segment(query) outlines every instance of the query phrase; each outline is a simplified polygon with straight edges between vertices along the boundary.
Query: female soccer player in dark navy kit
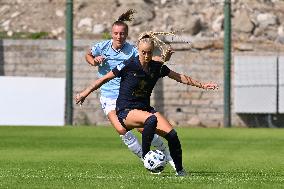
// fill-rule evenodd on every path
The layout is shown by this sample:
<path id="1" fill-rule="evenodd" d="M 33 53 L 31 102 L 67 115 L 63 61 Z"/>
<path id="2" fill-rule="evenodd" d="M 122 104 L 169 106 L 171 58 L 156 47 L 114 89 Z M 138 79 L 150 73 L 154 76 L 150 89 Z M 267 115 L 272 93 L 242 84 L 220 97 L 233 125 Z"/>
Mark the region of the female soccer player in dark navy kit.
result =
<path id="1" fill-rule="evenodd" d="M 143 158 L 150 150 L 151 142 L 155 133 L 156 133 L 165 138 L 168 142 L 169 150 L 175 164 L 176 172 L 176 176 L 185 176 L 186 172 L 182 165 L 182 150 L 180 142 L 176 132 L 166 118 L 150 106 L 150 96 L 155 85 L 159 78 L 167 76 L 170 78 L 175 80 L 184 84 L 195 86 L 204 89 L 211 89 L 213 90 L 218 88 L 217 84 L 213 83 L 202 83 L 195 80 L 188 76 L 174 72 L 164 65 L 159 62 L 152 60 L 152 56 L 154 48 L 154 40 L 149 36 L 145 36 L 137 42 L 139 57 L 132 58 L 119 65 L 103 77 L 91 83 L 92 84 L 79 94 L 76 95 L 76 104 L 82 104 L 88 95 L 108 81 L 116 77 L 121 77 L 121 81 L 119 93 L 116 106 L 117 115 L 122 125 L 128 130 L 135 128 L 139 128 L 143 127 L 144 129 L 142 133 L 142 148 Z"/>
<path id="2" fill-rule="evenodd" d="M 118 20 L 113 23 L 111 31 L 112 39 L 103 41 L 97 43 L 89 49 L 86 55 L 86 60 L 90 65 L 98 67 L 98 76 L 102 77 L 122 62 L 132 57 L 138 56 L 138 51 L 136 47 L 126 41 L 128 34 L 128 26 L 125 21 L 132 21 L 132 15 L 137 11 L 130 9 L 118 17 Z M 119 93 L 120 82 L 120 78 L 115 78 L 100 88 L 100 100 L 103 111 L 109 120 L 112 125 L 116 130 L 120 136 L 123 142 L 128 148 L 128 149 L 138 157 L 142 159 L 142 148 L 136 136 L 131 132 L 133 131 L 128 131 L 123 127 L 119 121 L 115 111 L 116 105 L 116 101 L 118 97 Z M 168 149 L 159 135 L 154 135 L 154 139 L 152 141 L 152 145 L 165 154 L 168 162 L 175 170 L 175 166 Z M 165 61 L 169 59 L 171 54 L 168 54 L 168 56 L 164 56 Z M 161 57 L 152 57 L 156 60 L 161 60 Z M 141 127 L 138 131 L 142 133 Z"/>

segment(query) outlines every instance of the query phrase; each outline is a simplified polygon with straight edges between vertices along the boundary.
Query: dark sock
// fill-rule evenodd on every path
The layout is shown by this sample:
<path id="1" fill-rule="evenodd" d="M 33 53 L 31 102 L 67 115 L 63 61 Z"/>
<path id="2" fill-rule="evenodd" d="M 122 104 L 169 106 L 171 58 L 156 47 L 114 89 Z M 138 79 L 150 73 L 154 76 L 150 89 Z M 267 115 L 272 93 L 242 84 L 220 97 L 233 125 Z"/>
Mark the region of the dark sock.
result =
<path id="1" fill-rule="evenodd" d="M 173 159 L 174 163 L 175 163 L 176 171 L 179 171 L 183 169 L 182 162 L 182 151 L 180 142 L 176 132 L 173 128 L 168 134 L 166 134 L 164 138 L 168 141 L 168 143 L 170 154 Z"/>
<path id="2" fill-rule="evenodd" d="M 142 153 L 143 151 L 142 157 L 144 158 L 145 155 L 150 151 L 151 143 L 153 139 L 156 130 L 157 124 L 157 117 L 154 115 L 152 115 L 146 119 L 144 125 L 144 129 L 142 133 Z"/>

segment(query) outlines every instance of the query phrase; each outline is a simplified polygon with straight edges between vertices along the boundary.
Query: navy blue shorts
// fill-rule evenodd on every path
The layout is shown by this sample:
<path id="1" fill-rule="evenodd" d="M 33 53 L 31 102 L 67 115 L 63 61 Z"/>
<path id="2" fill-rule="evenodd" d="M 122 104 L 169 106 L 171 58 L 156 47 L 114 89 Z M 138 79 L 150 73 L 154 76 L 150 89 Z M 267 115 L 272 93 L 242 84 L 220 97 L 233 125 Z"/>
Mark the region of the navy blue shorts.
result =
<path id="1" fill-rule="evenodd" d="M 124 110 L 120 110 L 116 112 L 116 113 L 118 117 L 118 119 L 121 124 L 127 131 L 131 130 L 132 129 L 128 129 L 126 125 L 125 125 L 123 120 L 125 120 L 128 114 L 131 110 L 135 110 L 133 109 L 122 109 Z M 153 114 L 157 112 L 153 107 L 151 107 L 147 109 L 143 109 L 142 111 L 146 111 Z"/>

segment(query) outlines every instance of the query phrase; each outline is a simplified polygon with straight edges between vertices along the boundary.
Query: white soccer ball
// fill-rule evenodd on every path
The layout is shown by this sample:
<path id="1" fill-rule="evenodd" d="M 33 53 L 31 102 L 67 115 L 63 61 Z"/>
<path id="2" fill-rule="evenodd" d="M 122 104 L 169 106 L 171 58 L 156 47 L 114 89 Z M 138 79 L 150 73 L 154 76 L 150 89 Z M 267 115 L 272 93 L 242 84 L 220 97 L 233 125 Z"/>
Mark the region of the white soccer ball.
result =
<path id="1" fill-rule="evenodd" d="M 144 164 L 145 168 L 154 173 L 159 173 L 163 171 L 167 163 L 166 158 L 166 157 L 163 152 L 162 152 L 158 150 L 151 150 L 145 155 L 144 160 Z"/>

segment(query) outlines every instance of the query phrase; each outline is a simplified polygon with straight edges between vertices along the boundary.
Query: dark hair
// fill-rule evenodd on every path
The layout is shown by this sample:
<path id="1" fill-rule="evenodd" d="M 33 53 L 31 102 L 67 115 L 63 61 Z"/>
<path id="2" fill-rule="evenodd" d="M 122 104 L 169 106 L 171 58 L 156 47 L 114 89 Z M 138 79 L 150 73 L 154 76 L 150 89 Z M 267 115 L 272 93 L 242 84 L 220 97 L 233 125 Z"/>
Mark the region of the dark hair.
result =
<path id="1" fill-rule="evenodd" d="M 123 26 L 125 27 L 126 34 L 128 34 L 128 25 L 124 22 L 127 21 L 132 21 L 133 19 L 133 17 L 132 17 L 135 12 L 136 14 L 136 10 L 132 9 L 127 10 L 125 13 L 124 13 L 119 16 L 118 20 L 113 23 L 112 26 L 113 27 L 114 25 Z"/>
<path id="2" fill-rule="evenodd" d="M 126 12 L 119 16 L 118 20 L 116 21 L 122 21 L 123 22 L 127 21 L 131 21 L 135 18 L 132 17 L 135 12 L 136 14 L 136 10 L 132 9 L 127 10 Z"/>

